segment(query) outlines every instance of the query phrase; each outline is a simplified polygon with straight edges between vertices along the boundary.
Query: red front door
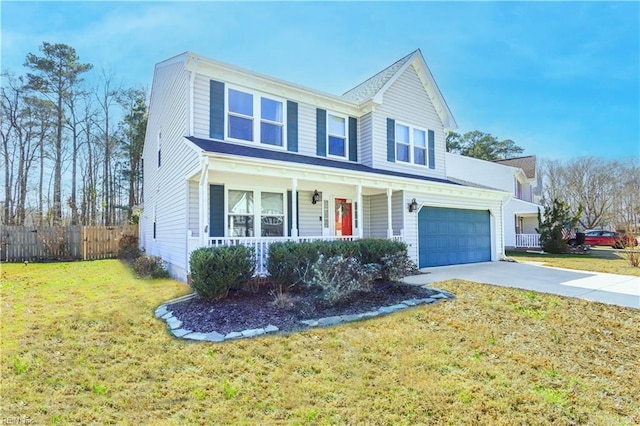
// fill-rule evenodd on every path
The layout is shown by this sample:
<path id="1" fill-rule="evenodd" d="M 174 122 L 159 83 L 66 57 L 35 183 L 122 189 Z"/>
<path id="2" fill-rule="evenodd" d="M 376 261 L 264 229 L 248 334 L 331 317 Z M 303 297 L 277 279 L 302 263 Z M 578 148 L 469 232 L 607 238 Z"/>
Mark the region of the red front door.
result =
<path id="1" fill-rule="evenodd" d="M 335 234 L 338 236 L 352 236 L 352 203 L 347 201 L 347 199 L 337 198 L 335 200 Z"/>

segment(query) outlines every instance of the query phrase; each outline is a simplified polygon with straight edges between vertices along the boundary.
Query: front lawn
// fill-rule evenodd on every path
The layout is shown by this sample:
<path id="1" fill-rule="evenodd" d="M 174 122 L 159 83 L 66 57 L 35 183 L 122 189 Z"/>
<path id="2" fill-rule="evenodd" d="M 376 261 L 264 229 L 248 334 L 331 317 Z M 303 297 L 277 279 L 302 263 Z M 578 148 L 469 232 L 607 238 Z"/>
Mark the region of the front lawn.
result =
<path id="1" fill-rule="evenodd" d="M 507 257 L 520 262 L 539 262 L 546 266 L 597 272 L 600 272 L 625 275 L 640 276 L 640 268 L 630 266 L 625 257 L 625 252 L 621 250 L 600 247 L 585 254 L 551 254 L 547 253 L 543 254 L 518 251 L 510 251 L 506 253 Z"/>
<path id="2" fill-rule="evenodd" d="M 584 301 L 455 280 L 437 284 L 458 296 L 456 300 L 404 311 L 376 319 L 329 328 L 215 344 L 182 341 L 171 337 L 152 312 L 160 303 L 189 292 L 185 285 L 171 280 L 151 281 L 137 280 L 118 260 L 48 264 L 2 264 L 1 414 L 3 419 L 28 419 L 37 424 L 136 424 L 347 424 L 562 424 L 577 423 L 630 425 L 639 423 L 640 370 L 637 363 L 640 350 L 640 311 Z"/>

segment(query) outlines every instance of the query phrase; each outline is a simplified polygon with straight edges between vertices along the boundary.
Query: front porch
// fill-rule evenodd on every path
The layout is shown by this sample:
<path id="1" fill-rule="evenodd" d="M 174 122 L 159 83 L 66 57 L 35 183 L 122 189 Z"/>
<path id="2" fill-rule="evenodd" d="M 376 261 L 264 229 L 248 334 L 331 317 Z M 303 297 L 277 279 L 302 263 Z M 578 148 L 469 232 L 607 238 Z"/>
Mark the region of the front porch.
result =
<path id="1" fill-rule="evenodd" d="M 268 276 L 267 268 L 269 248 L 271 244 L 282 242 L 303 242 L 326 241 L 352 241 L 362 238 L 358 236 L 322 236 L 308 237 L 262 237 L 258 238 L 244 237 L 230 237 L 224 238 L 214 237 L 208 238 L 205 246 L 212 247 L 244 245 L 254 249 L 256 257 L 256 267 L 255 276 Z M 201 247 L 199 237 L 188 236 L 188 254 Z M 399 235 L 390 238 L 397 241 L 403 241 L 403 237 Z"/>
<path id="2" fill-rule="evenodd" d="M 515 249 L 521 248 L 519 249 L 526 248 L 540 248 L 540 241 L 539 243 L 540 235 L 538 234 L 515 234 Z"/>

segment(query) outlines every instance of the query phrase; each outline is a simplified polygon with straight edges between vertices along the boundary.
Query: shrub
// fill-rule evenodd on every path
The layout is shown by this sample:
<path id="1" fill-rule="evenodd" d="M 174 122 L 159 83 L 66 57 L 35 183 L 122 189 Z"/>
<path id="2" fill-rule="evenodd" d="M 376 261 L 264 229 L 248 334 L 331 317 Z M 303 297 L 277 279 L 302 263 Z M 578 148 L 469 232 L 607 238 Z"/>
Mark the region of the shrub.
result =
<path id="1" fill-rule="evenodd" d="M 159 256 L 152 256 L 144 255 L 139 257 L 134 261 L 133 268 L 138 277 L 143 278 L 165 278 L 169 277 L 165 262 Z"/>
<path id="2" fill-rule="evenodd" d="M 389 254 L 385 255 L 381 258 L 379 263 L 380 267 L 380 279 L 387 281 L 397 281 L 409 275 L 416 275 L 419 271 L 417 265 L 410 259 L 406 252 L 398 252 L 394 254 Z"/>
<path id="3" fill-rule="evenodd" d="M 118 241 L 118 245 L 117 258 L 125 260 L 131 260 L 135 259 L 139 257 L 141 253 L 138 244 L 138 237 L 134 235 L 129 234 L 125 234 L 120 237 Z"/>
<path id="4" fill-rule="evenodd" d="M 373 264 L 362 265 L 356 257 L 344 257 L 340 255 L 332 257 L 327 257 L 320 255 L 317 261 L 312 264 L 309 285 L 320 289 L 322 298 L 332 303 L 348 300 L 353 293 L 363 291 L 370 291 L 372 281 L 379 272 L 377 265 Z"/>
<path id="5" fill-rule="evenodd" d="M 572 215 L 569 205 L 565 202 L 554 199 L 551 206 L 545 207 L 543 216 L 538 210 L 538 227 L 536 230 L 540 235 L 540 246 L 545 252 L 557 254 L 567 253 L 569 251 L 567 243 L 564 239 L 562 233 L 563 229 L 574 229 L 577 222 L 582 212 L 582 206 L 580 205 L 576 213 Z"/>
<path id="6" fill-rule="evenodd" d="M 358 240 L 360 257 L 363 264 L 370 263 L 380 263 L 383 257 L 390 254 L 401 253 L 405 255 L 407 254 L 407 245 L 403 242 L 384 239 L 378 239 L 368 238 L 366 239 Z"/>
<path id="7" fill-rule="evenodd" d="M 242 287 L 251 279 L 255 271 L 255 252 L 253 248 L 240 245 L 196 249 L 190 256 L 191 286 L 200 297 L 222 299 L 226 297 L 231 288 Z"/>

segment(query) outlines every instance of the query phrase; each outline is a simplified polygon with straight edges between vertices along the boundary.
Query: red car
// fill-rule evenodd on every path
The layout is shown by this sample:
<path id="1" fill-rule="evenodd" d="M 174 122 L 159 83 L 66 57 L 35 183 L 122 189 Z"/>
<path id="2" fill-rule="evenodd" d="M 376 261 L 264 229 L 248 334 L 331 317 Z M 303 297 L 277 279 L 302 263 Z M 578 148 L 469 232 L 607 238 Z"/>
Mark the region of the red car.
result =
<path id="1" fill-rule="evenodd" d="M 585 244 L 593 246 L 597 245 L 604 246 L 609 246 L 615 248 L 622 248 L 630 246 L 637 246 L 638 242 L 636 238 L 627 234 L 625 234 L 609 231 L 595 230 L 585 233 Z"/>

